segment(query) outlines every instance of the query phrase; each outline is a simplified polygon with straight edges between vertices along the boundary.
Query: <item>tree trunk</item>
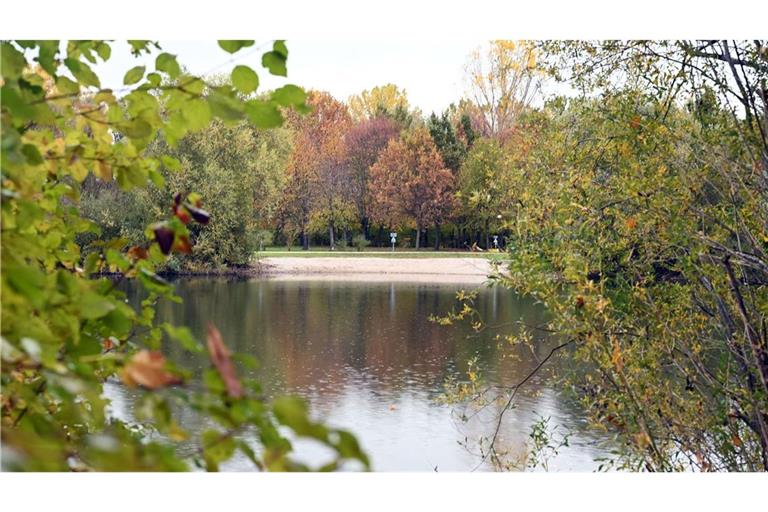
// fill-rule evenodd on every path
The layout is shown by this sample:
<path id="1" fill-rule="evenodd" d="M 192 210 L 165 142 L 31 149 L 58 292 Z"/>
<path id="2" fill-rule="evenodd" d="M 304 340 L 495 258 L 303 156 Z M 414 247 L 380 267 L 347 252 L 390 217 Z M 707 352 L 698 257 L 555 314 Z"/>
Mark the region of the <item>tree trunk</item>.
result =
<path id="1" fill-rule="evenodd" d="M 361 219 L 361 225 L 365 239 L 368 240 L 370 239 L 370 223 L 369 219 L 365 216 L 364 215 Z"/>
<path id="2" fill-rule="evenodd" d="M 378 247 L 382 247 L 383 242 L 384 238 L 384 230 L 383 225 L 380 225 L 379 230 L 377 245 Z"/>
<path id="3" fill-rule="evenodd" d="M 490 249 L 489 227 L 489 223 L 490 223 L 489 219 L 486 219 L 485 226 L 485 248 L 486 250 Z"/>
<path id="4" fill-rule="evenodd" d="M 416 234 L 415 249 L 419 251 L 420 243 L 421 225 L 417 224 L 416 229 Z"/>
<path id="5" fill-rule="evenodd" d="M 440 231 L 441 227 L 439 222 L 435 222 L 435 243 L 434 247 L 435 251 L 439 251 L 440 247 Z"/>
<path id="6" fill-rule="evenodd" d="M 308 250 L 309 248 L 309 242 L 308 237 L 305 230 L 303 228 L 301 232 L 302 248 L 304 250 Z"/>
<path id="7" fill-rule="evenodd" d="M 330 250 L 334 249 L 335 242 L 334 237 L 334 227 L 332 222 L 330 222 L 329 225 L 329 230 L 330 246 Z"/>

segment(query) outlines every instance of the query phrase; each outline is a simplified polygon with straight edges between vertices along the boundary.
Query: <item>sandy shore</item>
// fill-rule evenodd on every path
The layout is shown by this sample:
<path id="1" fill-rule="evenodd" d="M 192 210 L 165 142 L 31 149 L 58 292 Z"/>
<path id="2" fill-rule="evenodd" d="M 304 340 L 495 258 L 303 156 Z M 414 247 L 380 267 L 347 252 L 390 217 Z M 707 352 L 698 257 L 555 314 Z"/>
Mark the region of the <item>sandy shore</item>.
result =
<path id="1" fill-rule="evenodd" d="M 267 257 L 260 260 L 263 272 L 270 278 L 285 280 L 313 279 L 334 280 L 352 280 L 386 282 L 403 281 L 412 282 L 457 283 L 478 284 L 484 282 L 491 269 L 490 262 L 483 258 L 422 258 L 334 257 Z"/>

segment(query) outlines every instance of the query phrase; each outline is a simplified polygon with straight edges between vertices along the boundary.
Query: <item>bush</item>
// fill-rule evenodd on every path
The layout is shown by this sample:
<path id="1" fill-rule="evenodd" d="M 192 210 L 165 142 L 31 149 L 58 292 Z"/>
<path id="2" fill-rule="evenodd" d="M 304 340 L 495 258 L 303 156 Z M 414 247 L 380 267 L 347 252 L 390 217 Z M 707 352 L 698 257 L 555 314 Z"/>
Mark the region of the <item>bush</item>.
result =
<path id="1" fill-rule="evenodd" d="M 362 234 L 358 234 L 353 237 L 352 244 L 356 248 L 358 252 L 362 252 L 365 248 L 371 245 L 371 242 Z"/>

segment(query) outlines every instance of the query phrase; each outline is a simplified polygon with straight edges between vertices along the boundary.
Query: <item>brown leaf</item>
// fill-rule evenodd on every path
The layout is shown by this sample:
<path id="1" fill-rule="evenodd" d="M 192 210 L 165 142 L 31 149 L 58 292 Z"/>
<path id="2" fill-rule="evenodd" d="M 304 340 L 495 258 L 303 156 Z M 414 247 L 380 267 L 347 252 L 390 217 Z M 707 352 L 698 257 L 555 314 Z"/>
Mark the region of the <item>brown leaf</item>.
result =
<path id="1" fill-rule="evenodd" d="M 208 328 L 207 345 L 210 357 L 213 363 L 225 384 L 229 396 L 233 398 L 239 398 L 243 396 L 243 391 L 242 386 L 236 375 L 235 368 L 231 358 L 231 353 L 224 344 L 220 332 L 213 324 L 209 324 Z"/>
<path id="2" fill-rule="evenodd" d="M 111 181 L 113 176 L 111 167 L 108 163 L 103 160 L 98 160 L 98 168 L 97 172 L 100 178 L 104 181 Z"/>
<path id="3" fill-rule="evenodd" d="M 177 206 L 179 207 L 174 207 L 174 213 L 177 218 L 185 225 L 190 222 L 192 218 L 189 212 L 186 207 L 182 206 Z"/>
<path id="4" fill-rule="evenodd" d="M 156 389 L 172 385 L 182 383 L 182 378 L 169 372 L 165 369 L 166 361 L 165 357 L 158 351 L 141 350 L 132 357 L 122 370 L 121 375 L 121 379 L 127 386 L 132 387 L 139 385 L 149 389 Z"/>
<path id="5" fill-rule="evenodd" d="M 185 234 L 181 236 L 176 238 L 173 247 L 174 251 L 185 254 L 192 254 L 192 245 L 189 239 Z"/>
<path id="6" fill-rule="evenodd" d="M 148 252 L 145 248 L 138 246 L 132 246 L 128 251 L 128 256 L 135 260 L 142 260 L 148 258 Z"/>

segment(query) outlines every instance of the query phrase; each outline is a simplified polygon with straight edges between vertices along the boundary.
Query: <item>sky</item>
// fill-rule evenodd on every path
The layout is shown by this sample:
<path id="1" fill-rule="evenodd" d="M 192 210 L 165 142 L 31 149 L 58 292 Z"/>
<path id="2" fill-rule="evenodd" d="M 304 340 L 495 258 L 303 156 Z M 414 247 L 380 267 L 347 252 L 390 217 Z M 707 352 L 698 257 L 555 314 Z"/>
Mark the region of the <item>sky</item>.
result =
<path id="1" fill-rule="evenodd" d="M 208 74 L 212 72 L 229 72 L 236 64 L 245 64 L 256 70 L 260 78 L 259 90 L 271 89 L 287 83 L 293 83 L 302 87 L 328 91 L 336 98 L 346 100 L 349 96 L 378 85 L 392 83 L 406 90 L 411 106 L 420 108 L 424 114 L 441 111 L 461 98 L 465 91 L 463 72 L 468 54 L 483 41 L 404 41 L 328 41 L 286 40 L 289 51 L 287 79 L 272 76 L 260 65 L 261 54 L 271 49 L 271 41 L 257 41 L 255 46 L 241 50 L 233 56 L 220 49 L 215 40 L 201 41 L 161 41 L 162 50 L 177 55 L 177 60 L 193 74 Z M 154 56 L 137 58 L 130 55 L 127 43 L 114 42 L 111 60 L 95 67 L 104 87 L 121 89 L 124 72 L 134 66 L 145 64 L 148 70 L 154 69 Z"/>

